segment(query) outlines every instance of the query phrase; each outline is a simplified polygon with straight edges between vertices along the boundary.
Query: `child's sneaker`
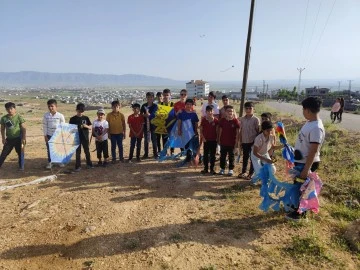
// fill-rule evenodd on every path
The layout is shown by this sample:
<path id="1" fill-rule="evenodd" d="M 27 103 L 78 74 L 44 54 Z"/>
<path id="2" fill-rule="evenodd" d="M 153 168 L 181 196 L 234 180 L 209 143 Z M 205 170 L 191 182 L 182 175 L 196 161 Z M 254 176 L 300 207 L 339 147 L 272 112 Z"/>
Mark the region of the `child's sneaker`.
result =
<path id="1" fill-rule="evenodd" d="M 92 164 L 90 165 L 85 166 L 88 168 L 86 169 L 93 169 L 94 167 Z"/>
<path id="2" fill-rule="evenodd" d="M 212 175 L 216 175 L 216 172 L 214 170 L 210 170 L 210 174 Z"/>
<path id="3" fill-rule="evenodd" d="M 131 159 L 128 159 L 128 163 L 133 163 Z"/>
<path id="4" fill-rule="evenodd" d="M 99 166 L 103 165 L 103 162 L 102 161 L 98 161 L 97 165 L 98 163 L 98 167 Z"/>
<path id="5" fill-rule="evenodd" d="M 74 172 L 80 172 L 81 171 L 81 167 L 77 168 L 75 168 Z"/>
<path id="6" fill-rule="evenodd" d="M 137 159 L 137 162 L 141 162 L 141 160 L 139 156 Z"/>
<path id="7" fill-rule="evenodd" d="M 224 169 L 220 169 L 219 174 L 220 175 L 224 175 L 225 174 L 225 170 Z"/>
<path id="8" fill-rule="evenodd" d="M 291 212 L 285 216 L 285 219 L 295 222 L 299 222 L 305 220 L 303 221 L 307 221 L 306 212 L 304 212 L 301 214 L 300 214 L 296 211 L 292 211 L 294 212 Z"/>
<path id="9" fill-rule="evenodd" d="M 108 166 L 108 162 L 104 161 L 102 165 L 103 167 L 107 167 Z"/>
<path id="10" fill-rule="evenodd" d="M 46 167 L 46 169 L 51 169 L 52 168 L 52 164 L 53 163 L 49 162 Z"/>
<path id="11" fill-rule="evenodd" d="M 234 173 L 233 170 L 229 170 L 228 175 L 229 176 L 233 176 Z"/>
<path id="12" fill-rule="evenodd" d="M 209 170 L 205 169 L 201 171 L 201 174 L 207 174 L 209 172 L 207 171 Z"/>

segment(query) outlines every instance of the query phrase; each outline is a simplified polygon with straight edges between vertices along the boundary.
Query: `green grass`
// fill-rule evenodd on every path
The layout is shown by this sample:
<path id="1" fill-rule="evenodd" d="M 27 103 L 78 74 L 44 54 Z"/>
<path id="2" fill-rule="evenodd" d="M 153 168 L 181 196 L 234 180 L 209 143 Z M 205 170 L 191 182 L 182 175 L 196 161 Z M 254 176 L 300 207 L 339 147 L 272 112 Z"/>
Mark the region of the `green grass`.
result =
<path id="1" fill-rule="evenodd" d="M 329 256 L 326 252 L 326 248 L 320 241 L 318 237 L 313 235 L 303 237 L 297 236 L 292 237 L 292 240 L 289 246 L 285 248 L 285 252 L 291 254 L 289 255 L 299 260 L 304 259 L 313 263 L 318 262 L 322 260 L 330 260 Z"/>
<path id="2" fill-rule="evenodd" d="M 360 216 L 360 208 L 350 208 L 349 206 L 342 204 L 333 204 L 328 207 L 328 210 L 331 216 L 340 220 L 351 221 L 353 221 L 359 218 Z"/>

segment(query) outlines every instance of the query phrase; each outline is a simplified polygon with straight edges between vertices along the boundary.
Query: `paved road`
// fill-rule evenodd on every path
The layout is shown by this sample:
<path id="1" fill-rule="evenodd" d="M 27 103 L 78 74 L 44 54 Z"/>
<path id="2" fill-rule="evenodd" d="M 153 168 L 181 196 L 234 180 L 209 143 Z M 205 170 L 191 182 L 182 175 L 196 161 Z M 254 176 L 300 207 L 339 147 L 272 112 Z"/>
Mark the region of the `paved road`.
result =
<path id="1" fill-rule="evenodd" d="M 281 103 L 273 101 L 267 101 L 266 105 L 274 109 L 285 113 L 289 113 L 297 117 L 303 118 L 302 110 L 302 106 L 289 103 L 285 103 L 283 102 Z M 353 114 L 347 113 L 343 113 L 342 118 L 342 122 L 335 125 L 338 125 L 345 129 L 352 131 L 360 132 L 360 115 Z M 320 118 L 324 121 L 322 122 L 330 121 L 330 111 L 325 110 L 321 110 L 320 113 Z"/>

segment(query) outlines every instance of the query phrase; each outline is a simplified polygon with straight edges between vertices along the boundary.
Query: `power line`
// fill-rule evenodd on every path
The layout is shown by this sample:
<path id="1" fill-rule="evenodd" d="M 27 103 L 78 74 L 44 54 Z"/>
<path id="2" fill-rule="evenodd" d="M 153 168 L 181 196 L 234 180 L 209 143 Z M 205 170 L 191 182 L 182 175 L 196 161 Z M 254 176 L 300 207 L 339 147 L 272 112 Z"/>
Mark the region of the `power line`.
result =
<path id="1" fill-rule="evenodd" d="M 304 25 L 302 34 L 301 43 L 300 55 L 299 56 L 298 65 L 300 65 L 301 57 L 302 57 L 302 53 L 304 42 L 304 35 L 306 26 L 308 11 L 309 1 L 311 0 L 308 0 L 306 8 L 305 17 Z"/>
<path id="2" fill-rule="evenodd" d="M 305 60 L 306 60 L 308 55 L 310 46 L 313 38 L 314 32 L 315 29 L 317 24 L 318 16 L 319 15 L 322 3 L 322 1 L 321 1 L 319 6 L 315 21 L 314 28 L 313 26 L 312 32 L 309 43 L 308 44 L 306 52 L 304 59 L 304 63 L 305 65 Z"/>
<path id="3" fill-rule="evenodd" d="M 333 11 L 336 1 L 337 0 L 334 0 L 332 7 L 328 16 L 326 22 L 322 31 L 320 37 L 314 50 L 312 54 L 311 58 L 308 59 L 308 63 L 310 63 L 310 60 L 312 60 L 314 56 L 323 35 L 327 26 L 329 19 Z"/>

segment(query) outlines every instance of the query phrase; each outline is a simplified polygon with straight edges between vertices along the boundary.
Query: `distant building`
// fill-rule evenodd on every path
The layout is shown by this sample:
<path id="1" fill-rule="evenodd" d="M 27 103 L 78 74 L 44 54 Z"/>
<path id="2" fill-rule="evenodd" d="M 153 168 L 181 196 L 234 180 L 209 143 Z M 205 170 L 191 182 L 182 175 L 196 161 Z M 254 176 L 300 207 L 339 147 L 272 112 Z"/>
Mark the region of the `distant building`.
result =
<path id="1" fill-rule="evenodd" d="M 315 97 L 319 97 L 321 98 L 325 97 L 329 94 L 330 90 L 329 88 L 320 88 L 315 86 L 311 88 L 306 88 L 306 97 L 311 97 L 311 96 Z"/>
<path id="2" fill-rule="evenodd" d="M 190 82 L 186 83 L 186 88 L 188 97 L 191 98 L 195 97 L 202 98 L 207 97 L 209 93 L 210 86 L 208 82 L 201 80 L 191 80 Z"/>
<path id="3" fill-rule="evenodd" d="M 246 92 L 245 97 L 246 100 L 259 100 L 258 93 L 256 92 Z M 241 98 L 241 92 L 230 92 L 229 95 L 231 99 L 233 99 L 240 100 Z"/>

